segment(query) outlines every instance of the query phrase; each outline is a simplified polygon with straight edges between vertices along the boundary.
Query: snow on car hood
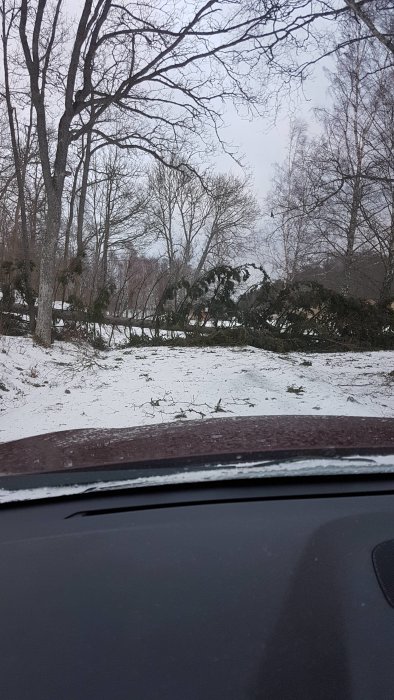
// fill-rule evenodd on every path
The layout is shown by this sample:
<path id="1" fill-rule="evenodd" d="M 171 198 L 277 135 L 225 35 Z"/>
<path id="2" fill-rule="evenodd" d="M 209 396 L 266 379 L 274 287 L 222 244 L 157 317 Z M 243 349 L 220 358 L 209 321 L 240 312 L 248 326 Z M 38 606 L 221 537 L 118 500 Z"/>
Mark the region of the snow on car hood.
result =
<path id="1" fill-rule="evenodd" d="M 394 473 L 394 454 L 390 455 L 356 455 L 337 458 L 317 458 L 293 460 L 285 460 L 276 462 L 268 461 L 261 461 L 238 464 L 217 465 L 213 467 L 208 466 L 202 469 L 194 469 L 168 474 L 158 474 L 141 477 L 120 479 L 111 481 L 97 480 L 90 483 L 40 487 L 25 489 L 0 489 L 0 504 L 29 501 L 109 491 L 131 489 L 136 489 L 144 487 L 162 487 L 183 484 L 197 484 L 207 482 L 222 481 L 242 479 L 262 479 L 278 477 L 323 476 L 373 474 Z"/>

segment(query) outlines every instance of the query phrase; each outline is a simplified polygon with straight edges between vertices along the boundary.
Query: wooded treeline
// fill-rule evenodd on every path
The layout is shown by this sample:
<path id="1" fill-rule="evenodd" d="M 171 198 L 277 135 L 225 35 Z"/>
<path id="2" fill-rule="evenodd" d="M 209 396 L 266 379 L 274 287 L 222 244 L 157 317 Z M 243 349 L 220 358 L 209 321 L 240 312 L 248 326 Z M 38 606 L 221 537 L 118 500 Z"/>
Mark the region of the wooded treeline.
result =
<path id="1" fill-rule="evenodd" d="M 394 266 L 393 181 L 393 2 L 373 0 L 307 3 L 285 0 L 279 3 L 224 0 L 175 4 L 162 0 L 146 3 L 106 0 L 86 0 L 75 13 L 65 0 L 1 0 L 2 100 L 0 107 L 0 267 L 3 309 L 22 300 L 29 309 L 30 327 L 38 342 L 48 346 L 52 338 L 52 310 L 54 301 L 99 313 L 106 309 L 115 315 L 157 316 L 165 301 L 175 312 L 184 299 L 183 280 L 192 285 L 212 268 L 258 257 L 268 238 L 279 275 L 290 283 L 308 265 L 321 266 L 333 255 L 344 260 L 344 294 L 350 294 L 355 260 L 359 253 L 374 252 L 385 267 L 380 297 L 387 300 L 391 293 Z M 288 162 L 279 169 L 269 204 L 273 226 L 264 228 L 262 214 L 247 178 L 216 172 L 207 163 L 214 144 L 221 145 L 220 126 L 226 103 L 255 114 L 269 103 L 270 94 L 293 81 L 303 81 L 315 60 L 339 51 L 337 68 L 332 78 L 333 108 L 319 115 L 324 130 L 321 139 L 310 139 L 302 125 L 294 125 Z"/>
<path id="2" fill-rule="evenodd" d="M 62 224 L 60 228 L 56 256 L 56 278 L 54 296 L 58 307 L 104 311 L 116 316 L 153 317 L 167 289 L 186 277 L 193 283 L 206 268 L 233 261 L 236 255 L 255 255 L 255 227 L 258 220 L 258 206 L 245 181 L 234 176 L 199 174 L 157 164 L 150 169 L 139 171 L 129 154 L 120 154 L 111 146 L 103 149 L 91 159 L 84 203 L 83 225 L 79 231 L 79 208 L 80 186 L 78 163 L 67 184 Z M 20 235 L 16 223 L 18 202 L 11 179 L 4 194 L 7 204 L 1 209 L 1 276 L 3 303 L 28 302 L 26 264 Z M 35 298 L 39 282 L 39 266 L 42 232 L 45 225 L 45 199 L 35 199 L 35 165 L 32 157 L 26 170 L 25 189 L 34 194 L 26 204 L 30 263 L 29 282 Z"/>
<path id="3" fill-rule="evenodd" d="M 343 30 L 342 37 L 356 40 L 337 54 L 334 68 L 329 73 L 331 104 L 324 109 L 315 110 L 315 124 L 311 126 L 296 120 L 292 124 L 287 159 L 277 168 L 272 189 L 266 203 L 267 212 L 272 212 L 265 230 L 270 251 L 277 274 L 288 282 L 305 279 L 315 280 L 345 294 L 387 302 L 394 298 L 394 67 L 392 57 L 373 41 L 358 42 L 360 27 L 354 26 Z M 318 126 L 318 136 L 309 135 Z"/>

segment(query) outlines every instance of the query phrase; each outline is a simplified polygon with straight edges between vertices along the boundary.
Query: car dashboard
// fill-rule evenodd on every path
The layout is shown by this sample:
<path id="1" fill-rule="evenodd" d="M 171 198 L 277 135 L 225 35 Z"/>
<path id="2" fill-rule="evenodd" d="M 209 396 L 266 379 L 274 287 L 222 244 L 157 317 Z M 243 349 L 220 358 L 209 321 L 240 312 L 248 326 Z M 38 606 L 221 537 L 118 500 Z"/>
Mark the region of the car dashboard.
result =
<path id="1" fill-rule="evenodd" d="M 95 698 L 159 700 L 342 699 L 372 700 L 392 697 L 394 684 L 394 479 L 391 474 L 255 479 L 141 488 L 5 504 L 0 507 L 0 661 L 1 695 L 8 700 L 84 700 Z"/>

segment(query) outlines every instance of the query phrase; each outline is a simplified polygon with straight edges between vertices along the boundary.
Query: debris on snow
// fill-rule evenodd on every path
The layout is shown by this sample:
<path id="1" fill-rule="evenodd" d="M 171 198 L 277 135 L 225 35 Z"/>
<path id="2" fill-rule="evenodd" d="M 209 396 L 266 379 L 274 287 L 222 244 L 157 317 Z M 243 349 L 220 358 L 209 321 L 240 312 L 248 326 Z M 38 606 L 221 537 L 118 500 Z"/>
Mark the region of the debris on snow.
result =
<path id="1" fill-rule="evenodd" d="M 107 352 L 98 351 L 87 345 L 57 342 L 48 350 L 35 345 L 29 337 L 0 337 L 0 442 L 53 431 L 81 428 L 114 428 L 200 418 L 204 420 L 227 415 L 242 416 L 277 414 L 312 414 L 318 411 L 324 415 L 394 416 L 394 395 L 390 373 L 394 365 L 394 351 L 359 353 L 312 354 L 298 353 L 277 354 L 254 348 L 154 347 L 117 349 Z"/>

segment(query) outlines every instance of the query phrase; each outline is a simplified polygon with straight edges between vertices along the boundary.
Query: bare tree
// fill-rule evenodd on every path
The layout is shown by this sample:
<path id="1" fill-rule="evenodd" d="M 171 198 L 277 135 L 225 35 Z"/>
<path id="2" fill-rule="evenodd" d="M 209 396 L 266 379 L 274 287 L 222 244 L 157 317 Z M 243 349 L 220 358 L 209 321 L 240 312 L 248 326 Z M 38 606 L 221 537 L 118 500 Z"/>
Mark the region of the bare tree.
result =
<path id="1" fill-rule="evenodd" d="M 36 339 L 46 346 L 51 342 L 51 312 L 56 272 L 56 258 L 64 209 L 65 178 L 70 171 L 73 148 L 80 143 L 84 159 L 80 186 L 77 233 L 81 251 L 86 192 L 94 138 L 120 149 L 136 150 L 165 164 L 172 149 L 184 139 L 207 138 L 208 131 L 216 132 L 220 122 L 220 110 L 224 100 L 243 101 L 251 110 L 262 96 L 256 78 L 263 71 L 279 71 L 284 77 L 297 75 L 302 78 L 314 59 L 301 66 L 294 50 L 317 49 L 316 59 L 337 49 L 319 40 L 331 22 L 341 17 L 356 17 L 363 30 L 357 42 L 370 36 L 392 54 L 390 0 L 383 5 L 375 0 L 332 2 L 296 0 L 277 4 L 263 2 L 245 3 L 241 0 L 198 0 L 194 6 L 184 0 L 175 8 L 164 0 L 152 0 L 148 3 L 107 0 L 84 0 L 75 22 L 69 22 L 61 0 L 1 0 L 3 23 L 3 65 L 7 67 L 12 51 L 18 56 L 11 85 L 26 97 L 34 111 L 34 126 L 38 140 L 40 166 L 45 189 L 46 223 L 41 236 L 40 279 Z M 341 46 L 352 44 L 355 39 L 342 40 Z"/>
<path id="2" fill-rule="evenodd" d="M 10 78 L 8 45 L 13 24 L 17 15 L 17 11 L 14 5 L 7 7 L 6 0 L 2 0 L 1 11 L 1 32 L 3 55 L 4 89 L 12 151 L 18 192 L 18 201 L 16 222 L 20 221 L 20 226 L 24 260 L 24 275 L 26 283 L 26 300 L 28 308 L 31 332 L 35 331 L 35 301 L 32 286 L 30 265 L 31 265 L 30 243 L 29 238 L 25 194 L 25 186 L 27 165 L 31 144 L 33 125 L 32 110 L 30 110 L 24 148 L 22 148 L 18 124 L 15 117 L 15 112 L 12 100 Z"/>
<path id="3" fill-rule="evenodd" d="M 371 82 L 370 75 L 374 72 L 370 43 L 359 41 L 360 29 L 353 26 L 344 33 L 344 39 L 354 36 L 357 40 L 338 55 L 335 70 L 330 73 L 332 105 L 317 112 L 323 133 L 306 147 L 303 139 L 291 139 L 287 164 L 280 169 L 271 199 L 273 206 L 273 232 L 280 235 L 285 277 L 289 276 L 289 260 L 310 264 L 333 254 L 343 262 L 342 293 L 350 294 L 355 257 L 370 245 L 371 229 L 366 208 L 374 189 L 371 179 L 373 152 L 371 141 L 375 126 L 375 118 L 382 92 Z M 296 147 L 296 158 L 292 158 L 293 143 Z M 293 269 L 293 275 L 297 273 L 296 265 Z"/>
<path id="4" fill-rule="evenodd" d="M 196 280 L 204 269 L 223 263 L 232 263 L 241 255 L 254 250 L 255 240 L 254 235 L 259 209 L 247 180 L 231 175 L 193 174 L 183 170 L 169 169 L 159 163 L 154 169 L 149 182 L 149 212 L 148 227 L 164 245 L 164 254 L 169 270 L 171 283 L 175 284 L 183 276 L 189 277 L 191 281 Z"/>
<path id="5" fill-rule="evenodd" d="M 71 144 L 93 133 L 119 148 L 137 149 L 164 162 L 171 145 L 186 133 L 194 136 L 208 124 L 217 125 L 219 104 L 224 99 L 251 100 L 253 81 L 250 71 L 264 61 L 273 68 L 283 63 L 282 71 L 303 73 L 291 57 L 287 61 L 282 46 L 305 47 L 312 37 L 311 27 L 319 20 L 325 22 L 345 14 L 355 14 L 369 32 L 391 52 L 391 43 L 384 30 L 379 30 L 367 8 L 376 6 L 369 0 L 364 0 L 363 7 L 348 0 L 342 5 L 335 4 L 294 2 L 268 5 L 260 0 L 254 3 L 229 0 L 210 0 L 198 2 L 195 9 L 185 0 L 175 14 L 171 6 L 153 0 L 148 4 L 108 0 L 84 0 L 74 31 L 66 25 L 61 0 L 51 3 L 47 0 L 22 0 L 13 4 L 19 23 L 19 38 L 28 75 L 31 101 L 34 106 L 41 162 L 47 201 L 47 221 L 42 244 L 39 302 L 36 335 L 39 342 L 48 345 L 51 339 L 51 310 L 55 272 L 56 247 L 61 223 L 63 190 Z M 52 154 L 48 138 L 55 103 L 61 107 L 52 123 L 56 137 Z"/>
<path id="6" fill-rule="evenodd" d="M 181 191 L 185 179 L 182 171 L 176 167 L 178 161 L 172 154 L 170 164 L 175 167 L 167 167 L 162 163 L 156 164 L 148 177 L 148 202 L 146 227 L 158 242 L 164 244 L 164 258 L 168 267 L 170 278 L 175 285 L 186 263 L 190 262 L 182 251 L 183 243 L 182 219 L 178 205 L 181 199 Z"/>
<path id="7" fill-rule="evenodd" d="M 394 25 L 392 12 L 394 8 L 392 3 L 362 2 L 354 0 L 345 0 L 345 3 L 352 12 L 352 15 L 364 25 L 364 31 L 363 36 L 365 36 L 365 28 L 369 33 L 369 37 L 376 39 L 383 46 L 394 56 L 393 24 Z"/>
<path id="8" fill-rule="evenodd" d="M 370 95 L 368 82 L 365 78 L 370 66 L 369 57 L 369 43 L 356 42 L 338 57 L 336 71 L 331 76 L 331 93 L 333 97 L 333 108 L 319 112 L 324 128 L 324 134 L 319 151 L 319 161 L 327 185 L 326 200 L 320 211 L 321 231 L 325 231 L 326 238 L 342 255 L 344 262 L 344 270 L 343 293 L 348 294 L 350 290 L 352 270 L 355 252 L 362 243 L 361 235 L 363 224 L 362 202 L 367 194 L 369 183 L 363 176 L 367 169 L 369 158 L 368 138 L 373 125 L 376 102 L 375 95 Z M 354 36 L 360 35 L 358 28 Z"/>
<path id="9" fill-rule="evenodd" d="M 366 175 L 370 184 L 370 193 L 368 199 L 362 203 L 363 213 L 368 224 L 369 230 L 366 243 L 374 252 L 378 253 L 383 265 L 384 271 L 380 292 L 380 301 L 385 302 L 393 297 L 394 270 L 394 99 L 391 87 L 394 80 L 394 70 L 374 72 L 371 90 L 375 90 L 378 98 L 374 106 L 373 126 L 369 134 L 369 144 L 370 154 L 369 165 Z M 378 65 L 381 57 L 377 56 Z"/>
<path id="10" fill-rule="evenodd" d="M 246 79 L 241 86 L 241 75 L 247 65 L 255 63 L 259 51 L 267 51 L 265 30 L 274 19 L 279 19 L 280 8 L 257 3 L 256 8 L 244 4 L 211 0 L 200 4 L 193 13 L 188 2 L 176 17 L 187 18 L 180 22 L 167 14 L 162 4 L 132 5 L 104 0 L 85 0 L 73 35 L 66 33 L 60 0 L 53 5 L 46 0 L 20 0 L 19 36 L 29 80 L 30 95 L 35 112 L 41 164 L 47 199 L 47 221 L 42 246 L 39 300 L 36 334 L 37 340 L 47 346 L 51 341 L 51 313 L 55 273 L 56 246 L 60 230 L 64 184 L 67 171 L 70 146 L 91 131 L 119 148 L 136 148 L 163 161 L 168 144 L 182 132 L 195 130 L 197 121 L 216 120 L 218 99 L 231 95 L 246 97 Z M 56 97 L 56 85 L 61 108 L 55 129 L 56 137 L 53 158 L 48 140 L 48 131 L 52 105 Z M 111 128 L 103 122 L 110 109 L 115 110 Z M 203 79 L 204 64 L 209 65 L 210 81 Z M 271 24 L 266 34 L 272 40 L 274 33 Z M 62 62 L 58 61 L 58 50 L 62 43 Z M 69 55 L 65 55 L 66 45 L 71 47 Z"/>
<path id="11" fill-rule="evenodd" d="M 212 266 L 229 263 L 234 264 L 240 256 L 255 251 L 256 240 L 255 236 L 256 226 L 260 211 L 258 204 L 251 190 L 247 179 L 231 175 L 218 175 L 210 178 L 208 187 L 209 206 L 206 219 L 195 254 L 196 263 L 194 273 L 195 280 L 207 266 Z"/>
<path id="12" fill-rule="evenodd" d="M 312 156 L 311 152 L 312 146 L 307 134 L 307 127 L 305 123 L 296 120 L 291 123 L 287 156 L 282 165 L 277 165 L 271 191 L 267 198 L 265 209 L 266 224 L 264 232 L 272 268 L 283 279 L 287 282 L 292 282 L 306 261 L 311 262 L 318 252 L 311 219 L 311 210 L 313 198 L 313 185 L 310 174 Z"/>
<path id="13" fill-rule="evenodd" d="M 95 255 L 94 266 L 95 272 L 94 281 L 91 287 L 91 296 L 99 290 L 107 287 L 109 280 L 109 270 L 110 254 L 116 251 L 126 251 L 135 250 L 141 238 L 146 240 L 143 219 L 143 214 L 146 203 L 146 193 L 143 180 L 135 162 L 132 158 L 125 156 L 114 148 L 107 148 L 94 158 L 92 163 L 89 202 L 92 232 L 94 236 L 95 246 Z"/>

